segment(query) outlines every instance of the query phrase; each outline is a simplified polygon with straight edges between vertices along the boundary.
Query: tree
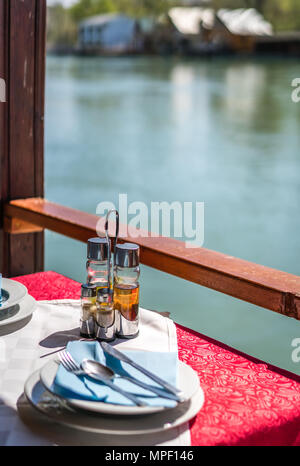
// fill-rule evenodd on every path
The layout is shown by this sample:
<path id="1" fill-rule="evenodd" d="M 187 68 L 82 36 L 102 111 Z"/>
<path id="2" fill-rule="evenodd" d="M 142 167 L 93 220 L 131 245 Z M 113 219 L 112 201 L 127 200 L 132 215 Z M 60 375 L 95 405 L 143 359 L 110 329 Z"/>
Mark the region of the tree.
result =
<path id="1" fill-rule="evenodd" d="M 264 10 L 265 17 L 274 25 L 276 31 L 293 31 L 300 30 L 300 4 L 299 0 L 267 0 Z"/>
<path id="2" fill-rule="evenodd" d="M 59 45 L 67 46 L 72 45 L 76 43 L 77 37 L 77 27 L 75 23 L 72 19 L 70 14 L 68 10 L 63 7 L 60 3 L 55 4 L 55 5 L 48 7 L 47 14 L 47 42 L 48 46 Z"/>
<path id="3" fill-rule="evenodd" d="M 71 6 L 69 10 L 72 17 L 76 22 L 80 21 L 85 18 L 91 16 L 98 14 L 108 13 L 117 11 L 116 1 L 112 0 L 80 0 L 72 6 Z"/>
<path id="4" fill-rule="evenodd" d="M 156 17 L 161 14 L 167 12 L 172 6 L 172 0 L 78 0 L 78 2 L 71 7 L 70 12 L 73 19 L 77 22 L 87 17 L 99 14 L 115 12 L 123 13 L 134 17 L 149 16 Z"/>

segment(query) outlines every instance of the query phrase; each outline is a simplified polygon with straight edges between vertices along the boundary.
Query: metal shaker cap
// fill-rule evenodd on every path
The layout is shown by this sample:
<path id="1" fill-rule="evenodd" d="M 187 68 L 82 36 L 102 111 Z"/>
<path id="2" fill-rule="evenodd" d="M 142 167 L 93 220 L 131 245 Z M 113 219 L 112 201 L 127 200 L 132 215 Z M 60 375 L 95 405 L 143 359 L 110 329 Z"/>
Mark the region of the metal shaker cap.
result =
<path id="1" fill-rule="evenodd" d="M 104 287 L 102 288 L 98 288 L 97 294 L 97 298 L 99 302 L 110 303 L 111 303 L 113 298 L 112 292 L 108 287 Z"/>
<path id="2" fill-rule="evenodd" d="M 97 237 L 93 238 L 90 238 L 87 243 L 87 258 L 89 259 L 102 261 L 107 260 L 110 246 L 110 240 L 109 243 L 108 243 L 106 238 L 102 237 Z"/>
<path id="3" fill-rule="evenodd" d="M 137 244 L 129 243 L 126 243 L 122 244 L 117 244 L 115 248 L 115 264 L 118 266 L 132 268 L 130 267 L 135 267 L 139 265 L 139 257 L 140 249 L 138 245 Z"/>
<path id="4" fill-rule="evenodd" d="M 94 297 L 96 296 L 97 286 L 93 284 L 82 284 L 81 287 L 81 296 L 89 298 Z"/>

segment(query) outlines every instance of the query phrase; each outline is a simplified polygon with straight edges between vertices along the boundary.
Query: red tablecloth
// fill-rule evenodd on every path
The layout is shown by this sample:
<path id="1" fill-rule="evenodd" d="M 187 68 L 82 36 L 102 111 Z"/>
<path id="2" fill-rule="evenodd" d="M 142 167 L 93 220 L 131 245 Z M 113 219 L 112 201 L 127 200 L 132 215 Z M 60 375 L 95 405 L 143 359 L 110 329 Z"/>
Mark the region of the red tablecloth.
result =
<path id="1" fill-rule="evenodd" d="M 300 445 L 300 377 L 285 374 L 270 367 L 266 364 L 239 353 L 221 344 L 182 326 L 176 324 L 177 330 L 179 358 L 198 372 L 205 395 L 205 404 L 197 416 L 190 424 L 191 437 L 192 445 Z M 54 272 L 44 272 L 15 278 L 27 287 L 30 294 L 38 300 L 78 298 L 80 294 L 80 285 L 76 282 Z"/>

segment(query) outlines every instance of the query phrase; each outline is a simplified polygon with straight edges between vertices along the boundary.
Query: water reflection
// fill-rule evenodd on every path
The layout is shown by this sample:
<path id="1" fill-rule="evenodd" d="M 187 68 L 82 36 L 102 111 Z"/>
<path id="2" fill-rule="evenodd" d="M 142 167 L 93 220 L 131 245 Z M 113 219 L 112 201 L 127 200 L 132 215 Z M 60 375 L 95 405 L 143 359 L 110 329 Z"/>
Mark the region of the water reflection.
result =
<path id="1" fill-rule="evenodd" d="M 276 210 L 282 217 L 299 218 L 294 207 L 288 204 L 288 199 L 295 199 L 299 192 L 299 183 L 295 177 L 300 162 L 296 155 L 300 132 L 296 131 L 300 107 L 291 103 L 289 83 L 297 68 L 294 62 L 239 62 L 235 60 L 197 61 L 151 58 L 97 59 L 61 58 L 50 57 L 48 61 L 46 121 L 46 187 L 48 198 L 94 213 L 98 202 L 103 199 L 117 202 L 118 192 L 126 192 L 131 200 L 204 201 L 206 205 L 206 246 L 253 260 L 259 257 L 261 262 L 275 266 L 276 257 L 260 247 L 244 243 L 245 229 L 257 224 L 257 212 L 261 213 L 263 228 L 267 237 L 273 227 L 272 214 L 276 202 Z M 298 271 L 298 266 L 294 261 L 286 263 L 284 257 L 280 257 L 279 267 Z M 236 214 L 229 222 L 225 213 L 227 205 L 230 211 L 234 206 Z M 276 242 L 276 230 L 269 240 Z M 276 225 L 276 229 L 285 230 L 285 225 Z M 78 186 L 82 186 L 82 194 L 78 195 Z M 224 234 L 220 234 L 220 222 L 224 229 Z M 298 241 L 293 234 L 294 247 Z M 228 230 L 233 228 L 234 237 Z"/>
<path id="2" fill-rule="evenodd" d="M 224 70 L 222 78 L 222 84 L 216 92 L 212 94 L 212 100 L 211 104 L 219 111 L 224 119 L 226 126 L 231 126 L 232 131 L 245 133 L 254 132 L 262 133 L 267 132 L 275 133 L 280 131 L 280 126 L 285 117 L 278 94 L 274 92 L 274 88 L 272 80 L 272 72 L 265 66 L 258 64 L 247 64 L 241 65 L 233 64 Z"/>

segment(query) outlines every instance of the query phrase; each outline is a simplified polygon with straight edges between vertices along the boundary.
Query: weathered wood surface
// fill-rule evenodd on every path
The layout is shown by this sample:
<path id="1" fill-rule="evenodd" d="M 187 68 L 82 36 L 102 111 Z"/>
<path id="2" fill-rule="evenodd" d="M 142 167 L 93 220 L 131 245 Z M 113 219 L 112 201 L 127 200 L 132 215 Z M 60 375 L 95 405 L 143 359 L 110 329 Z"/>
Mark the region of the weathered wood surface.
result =
<path id="1" fill-rule="evenodd" d="M 0 119 L 2 140 L 1 145 L 1 203 L 14 199 L 35 196 L 43 196 L 44 190 L 43 145 L 44 131 L 44 92 L 45 70 L 45 36 L 46 0 L 12 0 L 8 1 L 0 0 L 0 62 L 2 71 L 3 56 L 5 57 L 4 76 L 7 86 L 7 102 L 2 105 Z M 43 270 L 44 244 L 43 233 L 25 233 L 16 235 L 1 231 L 2 241 L 0 245 L 0 268 L 6 276 L 19 275 Z M 3 211 L 0 217 L 3 226 Z"/>
<path id="2" fill-rule="evenodd" d="M 300 319 L 300 277 L 203 248 L 192 249 L 186 248 L 184 242 L 164 237 L 137 237 L 138 230 L 131 229 L 128 237 L 122 237 L 121 241 L 133 241 L 141 246 L 141 262 L 147 265 L 168 273 L 218 291 L 296 319 Z M 9 217 L 15 217 L 64 235 L 85 242 L 89 238 L 96 235 L 96 226 L 99 233 L 104 235 L 104 219 L 99 220 L 98 216 L 86 213 L 37 198 L 11 201 L 5 208 L 5 214 Z M 111 236 L 114 236 L 114 225 L 111 221 Z"/>
<path id="3" fill-rule="evenodd" d="M 3 204 L 6 199 L 7 185 L 8 181 L 7 176 L 8 171 L 7 168 L 7 119 L 8 107 L 7 103 L 0 102 L 0 270 L 3 271 L 7 269 L 7 256 L 5 246 L 6 240 L 6 236 L 4 233 L 2 228 L 3 224 L 3 218 L 1 214 L 3 210 Z M 7 50 L 8 22 L 8 2 L 5 0 L 0 0 L 0 78 L 6 81 L 8 57 Z M 7 93 L 7 87 L 6 89 L 6 95 Z"/>
<path id="4" fill-rule="evenodd" d="M 5 215 L 3 225 L 4 232 L 15 235 L 19 234 L 32 233 L 43 232 L 44 230 L 43 228 L 16 218 L 6 217 Z"/>

